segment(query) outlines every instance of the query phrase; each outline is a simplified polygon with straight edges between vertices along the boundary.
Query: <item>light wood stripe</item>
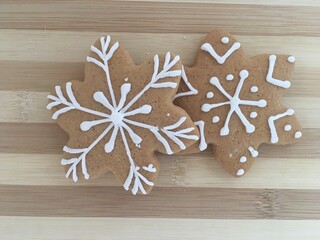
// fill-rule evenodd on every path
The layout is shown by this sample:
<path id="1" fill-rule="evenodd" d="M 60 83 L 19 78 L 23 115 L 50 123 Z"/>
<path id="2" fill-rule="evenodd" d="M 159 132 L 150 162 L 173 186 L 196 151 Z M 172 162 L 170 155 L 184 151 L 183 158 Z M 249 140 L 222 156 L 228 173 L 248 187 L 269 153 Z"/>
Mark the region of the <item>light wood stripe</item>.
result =
<path id="1" fill-rule="evenodd" d="M 246 176 L 238 179 L 233 177 L 225 172 L 217 161 L 214 160 L 210 151 L 204 153 L 185 156 L 171 156 L 159 155 L 161 162 L 161 170 L 156 183 L 156 187 L 195 187 L 218 188 L 262 188 L 285 189 L 320 189 L 320 180 L 319 176 L 320 162 L 320 158 L 258 158 L 251 170 Z M 102 178 L 86 181 L 82 181 L 75 183 L 71 180 L 65 178 L 63 167 L 60 164 L 61 154 L 0 154 L 0 185 L 25 185 L 36 186 L 40 185 L 61 186 L 71 186 L 75 187 L 84 186 L 119 186 L 112 173 L 107 173 Z"/>
<path id="2" fill-rule="evenodd" d="M 60 62 L 64 62 L 75 63 L 84 62 L 92 44 L 101 36 L 109 34 L 115 39 L 119 41 L 131 54 L 136 62 L 140 63 L 148 56 L 150 57 L 157 53 L 163 53 L 170 51 L 180 55 L 185 64 L 191 64 L 194 60 L 194 56 L 204 36 L 211 30 L 217 28 L 213 26 L 204 34 L 180 33 L 164 34 L 154 33 L 113 32 L 107 28 L 100 32 L 52 31 L 28 30 L 13 30 L 1 29 L 0 50 L 0 61 L 33 61 L 45 63 Z M 296 62 L 297 68 L 314 67 L 320 64 L 320 57 L 316 50 L 320 47 L 320 37 L 284 36 L 269 36 L 265 33 L 260 36 L 256 33 L 254 36 L 246 35 L 236 35 L 247 55 L 252 56 L 259 54 L 270 53 L 292 54 L 297 58 Z M 23 38 L 23 44 L 20 43 Z M 20 54 L 12 54 L 17 52 Z"/>
<path id="3" fill-rule="evenodd" d="M 43 240 L 52 240 L 53 235 L 55 240 L 75 239 L 82 240 L 95 239 L 124 240 L 123 235 L 128 240 L 148 240 L 153 239 L 157 236 L 159 239 L 178 240 L 192 240 L 196 239 L 209 240 L 215 239 L 232 240 L 236 238 L 238 240 L 260 240 L 279 239 L 280 235 L 282 239 L 299 240 L 304 239 L 313 240 L 317 240 L 320 233 L 320 221 L 316 220 L 251 220 L 197 219 L 181 219 L 159 218 L 73 218 L 51 217 L 18 217 L 2 216 L 0 219 L 0 230 L 4 239 L 17 240 L 21 240 L 22 235 L 24 239 Z"/>
<path id="4" fill-rule="evenodd" d="M 49 94 L 49 92 L 40 92 L 18 91 L 0 91 L 0 109 L 2 109 L 0 117 L 0 122 L 34 123 L 52 123 L 51 117 L 52 113 L 45 108 L 48 103 L 47 97 Z M 295 97 L 283 97 L 283 105 L 294 109 L 301 123 L 304 128 L 320 128 L 320 114 L 316 114 L 320 111 L 320 106 L 318 103 L 320 98 L 313 98 L 305 97 L 301 98 Z"/>
<path id="5" fill-rule="evenodd" d="M 209 188 L 156 188 L 147 196 L 133 196 L 119 187 L 83 187 L 23 186 L 0 185 L 0 215 L 11 216 L 42 216 L 65 217 L 149 217 L 186 218 L 217 219 L 307 219 L 320 220 L 318 199 L 320 198 L 320 190 L 255 189 Z M 122 211 L 125 206 L 126 211 Z"/>
<path id="6" fill-rule="evenodd" d="M 275 0 L 267 0 L 269 1 L 263 0 L 117 0 L 120 1 L 130 2 L 128 1 L 137 2 L 154 2 L 154 3 L 158 2 L 162 2 L 189 3 L 199 3 L 197 4 L 206 3 L 211 3 L 211 4 L 215 3 L 232 4 L 232 5 L 239 4 L 263 5 L 288 6 L 320 6 L 320 5 L 319 1 L 315 0 L 302 0 L 304 1 L 298 0 L 281 0 L 283 1 Z"/>
<path id="7" fill-rule="evenodd" d="M 53 90 L 54 86 L 63 84 L 68 81 L 73 80 L 83 80 L 84 76 L 84 63 L 51 62 L 41 62 L 19 61 L 8 61 L 2 60 L 0 63 L 0 90 L 13 91 L 31 91 L 48 92 Z M 320 75 L 320 70 L 316 65 L 309 67 L 301 66 L 299 62 L 297 62 L 292 81 L 292 87 L 286 91 L 285 97 L 319 97 L 320 87 L 317 83 Z M 309 84 L 305 84 L 307 80 Z M 190 62 L 192 57 L 190 56 Z M 184 62 L 187 59 L 183 59 Z"/>
<path id="8" fill-rule="evenodd" d="M 84 0 L 79 0 L 75 3 L 69 2 L 62 2 L 40 1 L 33 0 L 28 2 L 20 1 L 3 1 L 0 11 L 3 20 L 0 24 L 0 28 L 53 30 L 54 29 L 88 31 L 103 31 L 108 28 L 109 31 L 128 32 L 206 32 L 213 27 L 213 25 L 233 31 L 237 34 L 260 35 L 300 35 L 319 36 L 319 27 L 317 23 L 319 10 L 315 7 L 295 6 L 283 6 L 224 4 L 216 3 L 212 4 L 208 3 L 180 3 L 158 2 L 156 4 L 151 2 L 117 2 L 119 1 L 102 2 L 97 0 L 88 2 Z M 238 27 L 241 26 L 252 26 L 253 22 L 257 27 Z M 296 23 L 293 19 L 299 19 L 299 24 Z M 66 17 L 65 9 L 69 9 Z"/>
<path id="9" fill-rule="evenodd" d="M 57 124 L 31 123 L 0 123 L 0 153 L 23 153 L 28 154 L 32 153 L 43 154 L 60 154 L 63 147 L 67 140 L 67 136 Z M 319 129 L 304 129 L 303 137 L 300 142 L 296 144 L 283 146 L 271 145 L 262 145 L 259 149 L 259 156 L 262 157 L 291 158 L 320 157 L 319 145 L 320 137 L 320 133 Z"/>

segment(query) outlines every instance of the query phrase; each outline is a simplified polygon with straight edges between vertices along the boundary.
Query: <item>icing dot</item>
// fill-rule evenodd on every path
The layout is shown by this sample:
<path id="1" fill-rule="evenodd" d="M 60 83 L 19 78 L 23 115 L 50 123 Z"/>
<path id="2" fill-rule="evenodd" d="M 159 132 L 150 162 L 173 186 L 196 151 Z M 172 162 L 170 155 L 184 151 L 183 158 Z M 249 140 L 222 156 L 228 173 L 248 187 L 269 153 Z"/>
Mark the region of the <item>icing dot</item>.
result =
<path id="1" fill-rule="evenodd" d="M 247 158 L 244 156 L 243 155 L 240 159 L 240 162 L 243 163 L 247 161 Z"/>
<path id="2" fill-rule="evenodd" d="M 237 176 L 242 176 L 244 173 L 244 169 L 239 169 L 237 172 Z"/>
<path id="3" fill-rule="evenodd" d="M 284 130 L 286 131 L 290 131 L 292 128 L 292 126 L 288 124 L 289 125 L 285 125 Z"/>
<path id="4" fill-rule="evenodd" d="M 220 118 L 218 116 L 214 116 L 212 119 L 212 122 L 215 123 L 219 122 Z"/>
<path id="5" fill-rule="evenodd" d="M 296 138 L 301 138 L 302 134 L 300 131 L 297 131 L 294 136 Z"/>
<path id="6" fill-rule="evenodd" d="M 229 43 L 229 38 L 227 37 L 223 37 L 221 40 L 222 43 L 225 44 Z"/>
<path id="7" fill-rule="evenodd" d="M 257 112 L 251 112 L 250 114 L 250 118 L 256 118 L 257 116 Z"/>
<path id="8" fill-rule="evenodd" d="M 170 113 L 168 113 L 165 115 L 169 117 L 170 115 Z"/>
<path id="9" fill-rule="evenodd" d="M 250 152 L 252 157 L 257 157 L 259 155 L 258 151 L 257 151 L 251 146 L 250 145 L 248 149 Z"/>
<path id="10" fill-rule="evenodd" d="M 256 92 L 258 91 L 258 87 L 256 86 L 252 86 L 251 88 L 251 92 L 255 93 Z"/>
<path id="11" fill-rule="evenodd" d="M 226 80 L 230 81 L 234 79 L 234 76 L 232 74 L 228 74 L 226 77 Z"/>
<path id="12" fill-rule="evenodd" d="M 128 78 L 126 78 L 123 80 L 127 82 L 128 80 Z"/>
<path id="13" fill-rule="evenodd" d="M 291 63 L 295 62 L 295 57 L 293 56 L 290 56 L 290 58 L 289 56 L 287 60 L 289 60 L 287 61 Z"/>
<path id="14" fill-rule="evenodd" d="M 214 94 L 213 92 L 208 92 L 206 96 L 208 98 L 213 98 Z"/>

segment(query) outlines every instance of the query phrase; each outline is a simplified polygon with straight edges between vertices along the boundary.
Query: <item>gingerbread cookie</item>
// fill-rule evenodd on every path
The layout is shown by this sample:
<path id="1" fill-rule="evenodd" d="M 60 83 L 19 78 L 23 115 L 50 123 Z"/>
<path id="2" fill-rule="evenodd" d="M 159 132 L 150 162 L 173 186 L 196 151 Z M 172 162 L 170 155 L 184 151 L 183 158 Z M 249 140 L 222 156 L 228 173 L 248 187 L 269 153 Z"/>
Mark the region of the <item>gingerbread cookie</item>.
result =
<path id="1" fill-rule="evenodd" d="M 249 59 L 244 55 L 239 42 L 231 35 L 221 30 L 217 30 L 212 32 L 206 37 L 197 53 L 195 64 L 191 67 L 185 67 L 182 77 L 183 81 L 176 96 L 176 103 L 187 111 L 193 120 L 198 126 L 201 134 L 199 144 L 191 147 L 186 153 L 202 151 L 210 144 L 214 145 L 214 156 L 222 164 L 225 169 L 235 176 L 241 176 L 246 173 L 258 155 L 258 148 L 261 143 L 278 144 L 288 144 L 296 142 L 302 135 L 300 126 L 293 109 L 288 109 L 281 104 L 280 99 L 286 89 L 290 87 L 290 82 L 295 60 L 294 56 L 280 55 L 260 55 Z"/>
<path id="2" fill-rule="evenodd" d="M 92 46 L 85 67 L 85 80 L 68 82 L 64 87 L 56 86 L 54 94 L 48 96 L 51 102 L 46 106 L 54 112 L 52 117 L 69 135 L 68 144 L 63 148 L 64 154 L 61 164 L 66 166 L 66 177 L 72 176 L 73 180 L 77 181 L 79 176 L 83 175 L 85 179 L 98 177 L 111 170 L 126 190 L 131 190 L 134 195 L 139 191 L 145 194 L 151 190 L 159 171 L 159 162 L 155 155 L 156 151 L 168 154 L 173 154 L 185 149 L 199 139 L 198 130 L 191 119 L 184 110 L 176 106 L 172 102 L 178 88 L 181 72 L 181 64 L 178 56 L 171 56 L 169 52 L 164 56 L 157 55 L 140 65 L 135 65 L 128 52 L 117 42 L 112 42 L 109 36 L 103 37 Z"/>

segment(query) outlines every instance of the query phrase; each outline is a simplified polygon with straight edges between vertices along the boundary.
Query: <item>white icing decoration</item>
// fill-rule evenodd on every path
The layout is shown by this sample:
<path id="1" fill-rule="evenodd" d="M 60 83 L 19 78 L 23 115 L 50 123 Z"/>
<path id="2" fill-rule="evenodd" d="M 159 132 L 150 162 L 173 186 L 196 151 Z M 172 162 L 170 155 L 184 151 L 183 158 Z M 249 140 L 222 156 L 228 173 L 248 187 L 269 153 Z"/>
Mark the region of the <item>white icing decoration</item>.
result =
<path id="1" fill-rule="evenodd" d="M 181 75 L 182 79 L 186 85 L 189 89 L 189 91 L 188 92 L 184 92 L 178 93 L 174 96 L 174 99 L 184 96 L 194 95 L 198 93 L 198 90 L 193 87 L 190 82 L 189 82 L 184 69 L 184 66 L 182 66 L 182 68 Z"/>
<path id="2" fill-rule="evenodd" d="M 159 72 L 159 57 L 155 54 L 154 61 L 154 70 L 150 82 L 136 95 L 126 104 L 128 94 L 131 90 L 131 83 L 125 83 L 121 86 L 120 93 L 120 99 L 117 104 L 110 76 L 108 62 L 111 58 L 119 46 L 118 42 L 109 48 L 110 40 L 109 36 L 105 39 L 103 36 L 100 40 L 101 46 L 101 50 L 93 46 L 91 47 L 91 51 L 97 54 L 98 58 L 87 57 L 87 61 L 96 65 L 102 69 L 105 73 L 109 94 L 106 96 L 103 92 L 99 91 L 95 92 L 93 96 L 94 100 L 104 106 L 109 114 L 83 107 L 77 101 L 75 97 L 70 83 L 66 83 L 66 93 L 69 101 L 64 97 L 60 87 L 56 86 L 56 91 L 57 97 L 50 95 L 47 97 L 53 101 L 46 107 L 50 109 L 58 105 L 62 105 L 66 106 L 53 113 L 52 119 L 56 119 L 62 114 L 72 110 L 82 111 L 100 118 L 99 120 L 83 121 L 80 125 L 81 131 L 88 131 L 94 126 L 104 124 L 108 124 L 104 131 L 87 148 L 75 149 L 65 146 L 63 151 L 73 154 L 81 154 L 77 157 L 69 159 L 62 159 L 61 164 L 70 166 L 65 177 L 68 177 L 72 173 L 74 182 L 78 180 L 77 171 L 78 164 L 81 163 L 81 167 L 85 180 L 89 178 L 86 166 L 86 155 L 112 130 L 111 136 L 104 146 L 106 154 L 114 151 L 116 138 L 120 135 L 127 155 L 130 166 L 129 172 L 123 186 L 127 191 L 131 185 L 133 185 L 131 190 L 134 195 L 140 190 L 144 195 L 146 193 L 143 184 L 153 186 L 154 183 L 145 178 L 139 171 L 140 167 L 135 162 L 131 154 L 131 150 L 128 143 L 128 136 L 136 147 L 140 148 L 140 144 L 143 139 L 138 135 L 134 131 L 130 126 L 131 125 L 151 131 L 155 136 L 165 147 L 168 154 L 172 153 L 169 143 L 161 134 L 164 134 L 183 150 L 185 146 L 181 139 L 199 140 L 196 135 L 188 135 L 194 128 L 187 128 L 175 131 L 187 118 L 182 116 L 176 123 L 162 128 L 128 119 L 131 116 L 142 114 L 150 114 L 153 106 L 146 104 L 130 110 L 130 107 L 137 102 L 144 93 L 151 88 L 176 88 L 178 83 L 170 82 L 164 82 L 158 83 L 158 80 L 171 77 L 177 77 L 181 75 L 181 70 L 171 70 L 174 65 L 179 61 L 178 55 L 171 61 L 170 53 L 166 54 L 163 68 Z M 141 166 L 146 171 L 157 172 L 151 163 L 147 166 Z M 111 97 L 111 102 L 107 98 Z"/>
<path id="3" fill-rule="evenodd" d="M 208 52 L 219 64 L 223 64 L 226 60 L 232 53 L 240 48 L 240 44 L 239 42 L 235 42 L 227 52 L 222 56 L 218 55 L 213 48 L 211 44 L 207 43 L 204 43 L 201 47 L 201 49 Z"/>
<path id="4" fill-rule="evenodd" d="M 294 56 L 290 56 L 289 58 L 288 56 L 288 60 L 287 58 L 288 62 L 292 63 L 296 62 L 294 61 L 296 60 Z"/>
<path id="5" fill-rule="evenodd" d="M 240 158 L 240 162 L 243 163 L 245 163 L 247 160 L 246 156 L 241 156 Z"/>
<path id="6" fill-rule="evenodd" d="M 221 40 L 222 43 L 225 44 L 229 43 L 229 38 L 227 37 L 223 37 Z"/>
<path id="7" fill-rule="evenodd" d="M 219 122 L 220 119 L 219 116 L 215 116 L 212 118 L 212 122 L 215 123 Z"/>
<path id="8" fill-rule="evenodd" d="M 259 153 L 258 154 L 258 150 L 257 152 L 252 146 L 249 146 L 248 150 L 250 151 L 252 157 L 257 157 Z"/>
<path id="9" fill-rule="evenodd" d="M 229 74 L 226 76 L 226 80 L 229 81 L 233 80 L 234 78 L 235 77 L 231 74 Z"/>
<path id="10" fill-rule="evenodd" d="M 200 137 L 199 150 L 202 151 L 206 149 L 207 147 L 206 139 L 205 138 L 205 134 L 204 132 L 205 122 L 201 120 L 193 123 L 198 126 L 200 135 Z"/>
<path id="11" fill-rule="evenodd" d="M 294 136 L 296 138 L 301 138 L 302 136 L 302 132 L 298 131 L 297 131 Z"/>
<path id="12" fill-rule="evenodd" d="M 156 172 L 156 168 L 152 165 L 154 164 L 150 164 L 146 167 L 147 166 L 143 166 L 143 168 L 145 171 L 152 172 L 152 173 Z"/>
<path id="13" fill-rule="evenodd" d="M 167 113 L 166 116 L 169 117 L 170 117 L 170 113 Z"/>
<path id="14" fill-rule="evenodd" d="M 209 99 L 214 97 L 214 93 L 212 92 L 208 92 L 206 95 L 207 98 Z"/>
<path id="15" fill-rule="evenodd" d="M 260 107 L 265 107 L 268 103 L 263 99 L 257 101 L 243 100 L 238 97 L 242 88 L 245 80 L 249 75 L 248 70 L 242 70 L 239 75 L 240 75 L 240 80 L 236 89 L 234 96 L 229 95 L 221 85 L 217 77 L 212 77 L 209 82 L 218 89 L 229 101 L 213 104 L 206 103 L 202 105 L 201 110 L 208 113 L 211 109 L 222 106 L 226 105 L 230 105 L 230 109 L 226 118 L 225 125 L 221 128 L 220 133 L 221 136 L 225 136 L 229 134 L 229 122 L 234 111 L 238 116 L 245 127 L 247 133 L 251 133 L 255 131 L 255 126 L 250 123 L 244 115 L 241 110 L 239 105 L 244 105 Z"/>
<path id="16" fill-rule="evenodd" d="M 256 118 L 257 116 L 257 112 L 251 112 L 250 114 L 250 118 Z"/>
<path id="17" fill-rule="evenodd" d="M 272 143 L 276 143 L 280 140 L 279 139 L 276 128 L 275 127 L 274 121 L 275 121 L 283 117 L 288 116 L 292 116 L 294 114 L 294 110 L 293 109 L 289 109 L 283 113 L 274 116 L 270 116 L 268 120 L 268 123 L 270 130 L 271 137 L 270 142 Z"/>
<path id="18" fill-rule="evenodd" d="M 293 127 L 289 124 L 287 124 L 286 126 L 285 124 L 284 130 L 286 131 L 290 131 L 292 128 Z"/>
<path id="19" fill-rule="evenodd" d="M 245 173 L 244 169 L 239 169 L 237 172 L 237 176 L 241 176 Z"/>
<path id="20" fill-rule="evenodd" d="M 268 72 L 266 78 L 267 82 L 268 82 L 274 85 L 284 88 L 289 88 L 291 85 L 290 81 L 286 80 L 281 80 L 274 78 L 273 77 L 274 68 L 276 60 L 276 56 L 274 55 L 270 55 L 269 58 L 269 65 Z"/>
<path id="21" fill-rule="evenodd" d="M 258 87 L 256 86 L 252 86 L 250 90 L 252 93 L 256 93 L 258 91 Z"/>
<path id="22" fill-rule="evenodd" d="M 127 82 L 128 80 L 128 78 L 126 78 L 123 80 Z"/>

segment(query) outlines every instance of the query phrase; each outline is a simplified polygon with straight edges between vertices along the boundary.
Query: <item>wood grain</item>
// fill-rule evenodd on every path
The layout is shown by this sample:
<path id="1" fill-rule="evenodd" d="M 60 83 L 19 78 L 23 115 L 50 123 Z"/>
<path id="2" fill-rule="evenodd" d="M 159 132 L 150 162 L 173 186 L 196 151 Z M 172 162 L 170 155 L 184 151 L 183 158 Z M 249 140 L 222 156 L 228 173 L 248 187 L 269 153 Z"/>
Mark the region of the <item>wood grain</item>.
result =
<path id="1" fill-rule="evenodd" d="M 0 4 L 0 192 L 0 238 L 12 240 L 19 239 L 138 239 L 237 239 L 241 240 L 298 239 L 320 239 L 320 108 L 318 103 L 320 99 L 320 2 L 316 0 L 164 0 L 97 0 L 45 1 L 2 0 Z M 170 50 L 180 55 L 186 65 L 192 64 L 201 40 L 209 31 L 217 27 L 225 29 L 236 35 L 249 57 L 264 53 L 281 53 L 294 55 L 297 60 L 291 87 L 283 97 L 283 104 L 294 108 L 301 122 L 304 132 L 301 142 L 288 146 L 263 145 L 259 148 L 260 156 L 248 174 L 239 180 L 229 176 L 212 157 L 211 148 L 200 154 L 184 156 L 172 156 L 158 155 L 161 161 L 161 170 L 155 190 L 148 196 L 132 196 L 121 188 L 110 173 L 99 179 L 75 184 L 64 177 L 64 172 L 60 163 L 62 148 L 67 139 L 66 135 L 50 118 L 50 114 L 45 108 L 47 102 L 46 95 L 57 85 L 72 80 L 84 80 L 84 63 L 90 47 L 99 36 L 109 33 L 130 51 L 135 62 L 140 63 L 147 57 Z"/>
<path id="2" fill-rule="evenodd" d="M 9 1 L 3 2 L 0 12 L 3 20 L 0 28 L 13 29 L 33 29 L 52 30 L 56 29 L 82 31 L 103 31 L 107 28 L 109 31 L 124 32 L 151 32 L 156 33 L 160 32 L 164 33 L 181 32 L 205 33 L 214 27 L 219 27 L 224 28 L 237 34 L 260 35 L 289 35 L 296 36 L 300 35 L 313 36 L 319 36 L 319 28 L 314 22 L 319 20 L 318 7 L 300 6 L 246 5 L 239 4 L 205 3 L 200 4 L 187 2 L 182 4 L 174 2 L 157 2 L 155 7 L 153 2 L 109 1 L 92 1 L 78 0 L 76 4 L 62 1 L 58 4 L 50 1 Z M 252 26 L 254 22 L 257 27 L 239 28 L 239 26 Z M 64 9 L 73 9 L 66 13 Z M 296 24 L 295 19 L 299 19 L 299 24 Z M 33 9 L 36 3 L 37 8 Z"/>
<path id="3" fill-rule="evenodd" d="M 42 240 L 65 239 L 74 239 L 83 240 L 92 239 L 92 235 L 99 239 L 107 239 L 123 240 L 123 235 L 128 240 L 136 240 L 134 239 L 148 240 L 157 238 L 162 239 L 176 240 L 178 239 L 191 240 L 195 239 L 195 232 L 198 239 L 208 240 L 217 239 L 232 240 L 236 237 L 239 240 L 256 239 L 278 239 L 280 232 L 283 239 L 298 240 L 302 239 L 317 240 L 320 233 L 320 225 L 318 220 L 251 220 L 197 219 L 191 219 L 149 218 L 96 218 L 88 217 L 84 218 L 44 217 L 19 217 L 5 216 L 0 218 L 0 231 L 5 239 L 20 240 L 21 236 L 17 230 L 20 229 L 23 233 L 24 239 Z"/>
<path id="4" fill-rule="evenodd" d="M 215 219 L 309 219 L 320 220 L 320 205 L 317 204 L 320 197 L 320 190 L 256 189 L 208 188 L 172 188 L 168 187 L 164 188 L 158 187 L 147 197 L 142 195 L 133 196 L 128 192 L 123 191 L 122 187 L 84 186 L 75 188 L 71 186 L 13 186 L 1 185 L 0 190 L 0 214 L 6 216 L 33 216 L 76 217 L 149 217 Z M 123 211 L 124 205 L 126 209 Z"/>

